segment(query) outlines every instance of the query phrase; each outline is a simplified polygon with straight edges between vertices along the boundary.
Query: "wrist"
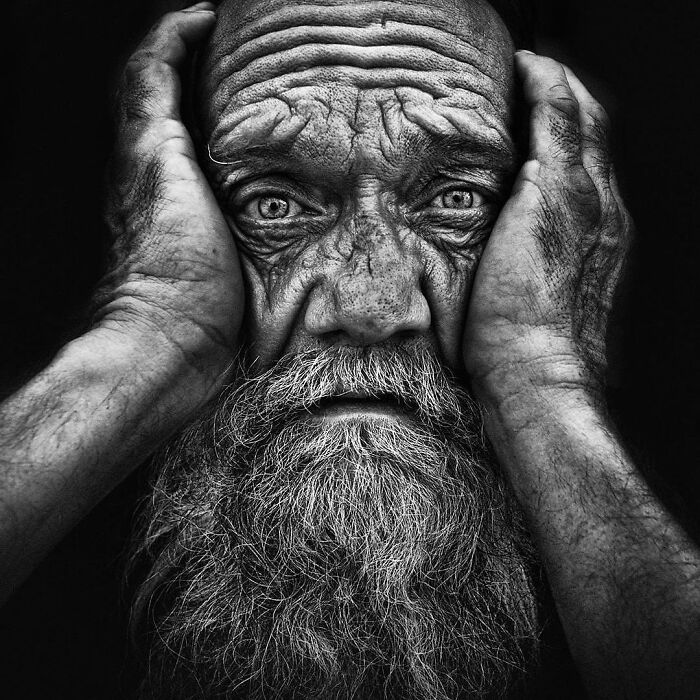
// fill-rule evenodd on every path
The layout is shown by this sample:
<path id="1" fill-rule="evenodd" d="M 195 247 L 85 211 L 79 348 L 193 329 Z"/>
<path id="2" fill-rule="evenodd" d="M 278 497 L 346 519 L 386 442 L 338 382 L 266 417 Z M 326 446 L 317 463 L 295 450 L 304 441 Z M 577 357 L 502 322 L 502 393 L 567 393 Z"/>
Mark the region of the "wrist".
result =
<path id="1" fill-rule="evenodd" d="M 493 343 L 470 353 L 467 362 L 472 391 L 487 409 L 515 420 L 520 415 L 522 421 L 527 421 L 529 416 L 537 416 L 560 410 L 561 406 L 584 401 L 595 405 L 600 404 L 603 393 L 602 383 L 592 372 L 573 341 L 565 335 L 539 329 L 531 329 L 526 332 L 521 332 L 514 338 Z"/>
<path id="2" fill-rule="evenodd" d="M 219 347 L 215 350 L 192 330 L 179 341 L 155 328 L 135 323 L 128 326 L 105 319 L 98 325 L 66 346 L 62 352 L 78 377 L 82 374 L 85 385 L 94 386 L 97 391 L 109 390 L 123 407 L 125 420 L 143 421 L 142 428 L 148 430 L 157 440 L 175 430 L 216 394 L 225 381 L 233 355 Z"/>
<path id="3" fill-rule="evenodd" d="M 187 306 L 170 298 L 159 288 L 157 295 L 153 289 L 135 293 L 131 288 L 128 294 L 116 298 L 101 306 L 90 333 L 113 352 L 117 351 L 146 366 L 156 381 L 160 377 L 172 381 L 186 380 L 188 384 L 195 383 L 205 394 L 211 394 L 221 386 L 222 378 L 227 372 L 235 355 L 234 340 L 237 335 L 235 328 L 226 329 L 219 318 L 213 319 L 203 303 L 199 308 L 197 296 Z M 149 294 L 159 302 L 148 301 Z M 177 290 L 169 290 L 169 294 L 177 294 Z"/>
<path id="4" fill-rule="evenodd" d="M 608 419 L 607 412 L 598 397 L 580 385 L 547 384 L 540 386 L 531 384 L 489 403 L 484 403 L 484 428 L 514 491 L 529 517 L 546 501 L 553 507 L 571 492 L 577 492 L 582 478 L 581 464 L 592 458 L 597 466 L 603 464 L 605 459 L 594 459 L 599 450 L 609 451 L 614 443 L 614 429 Z"/>

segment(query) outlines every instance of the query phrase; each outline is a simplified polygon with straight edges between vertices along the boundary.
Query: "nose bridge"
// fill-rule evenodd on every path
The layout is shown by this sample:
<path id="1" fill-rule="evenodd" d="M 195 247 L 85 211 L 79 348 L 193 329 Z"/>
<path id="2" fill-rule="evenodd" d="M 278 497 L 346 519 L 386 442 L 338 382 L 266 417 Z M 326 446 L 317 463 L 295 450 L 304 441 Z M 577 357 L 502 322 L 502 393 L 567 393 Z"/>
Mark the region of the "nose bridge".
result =
<path id="1" fill-rule="evenodd" d="M 339 232 L 338 248 L 343 260 L 326 280 L 327 290 L 309 310 L 311 330 L 319 334 L 341 331 L 356 342 L 367 344 L 382 341 L 398 333 L 422 333 L 430 328 L 430 311 L 421 290 L 422 265 L 418 255 L 391 225 L 391 219 L 376 210 L 355 212 Z"/>
<path id="2" fill-rule="evenodd" d="M 401 239 L 397 231 L 390 226 L 384 218 L 375 213 L 361 212 L 353 216 L 342 235 L 347 238 L 340 245 L 348 251 L 347 262 L 339 272 L 335 286 L 337 303 L 347 309 L 369 307 L 379 304 L 390 305 L 395 312 L 409 301 L 411 289 L 419 275 L 417 260 Z"/>

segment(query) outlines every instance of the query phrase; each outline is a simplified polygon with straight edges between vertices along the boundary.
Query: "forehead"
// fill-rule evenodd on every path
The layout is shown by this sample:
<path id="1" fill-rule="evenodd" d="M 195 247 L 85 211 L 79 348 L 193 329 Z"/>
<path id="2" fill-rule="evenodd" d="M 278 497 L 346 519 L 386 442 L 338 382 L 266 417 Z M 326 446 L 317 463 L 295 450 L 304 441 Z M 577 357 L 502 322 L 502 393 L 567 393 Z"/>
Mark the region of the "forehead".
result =
<path id="1" fill-rule="evenodd" d="M 409 155 L 429 150 L 437 143 L 473 142 L 475 152 L 513 151 L 509 136 L 512 72 L 512 46 L 506 29 L 494 11 L 481 0 L 414 2 L 344 2 L 325 0 L 322 5 L 249 2 L 225 4 L 203 62 L 201 93 L 205 131 L 215 158 L 225 160 L 247 153 L 270 151 L 301 161 L 311 159 L 318 168 L 371 168 L 374 160 L 386 166 Z"/>

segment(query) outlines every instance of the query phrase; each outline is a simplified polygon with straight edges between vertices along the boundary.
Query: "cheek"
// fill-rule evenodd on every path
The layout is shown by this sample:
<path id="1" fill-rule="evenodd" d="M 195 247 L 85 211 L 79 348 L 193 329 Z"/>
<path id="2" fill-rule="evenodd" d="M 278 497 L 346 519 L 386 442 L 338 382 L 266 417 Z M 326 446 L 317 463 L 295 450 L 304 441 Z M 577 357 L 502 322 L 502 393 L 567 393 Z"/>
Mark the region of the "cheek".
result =
<path id="1" fill-rule="evenodd" d="M 242 253 L 241 257 L 246 289 L 245 341 L 252 358 L 257 358 L 263 367 L 271 365 L 283 354 L 289 337 L 300 318 L 308 295 L 318 275 L 319 265 L 315 255 L 306 249 L 276 256 L 273 262 Z"/>
<path id="2" fill-rule="evenodd" d="M 468 307 L 470 291 L 480 256 L 483 249 L 483 244 L 472 248 L 466 253 L 439 250 L 431 246 L 425 253 L 426 262 L 423 283 L 423 290 L 431 310 L 433 330 L 441 351 L 449 365 L 460 372 L 461 368 L 462 346 L 464 326 Z"/>

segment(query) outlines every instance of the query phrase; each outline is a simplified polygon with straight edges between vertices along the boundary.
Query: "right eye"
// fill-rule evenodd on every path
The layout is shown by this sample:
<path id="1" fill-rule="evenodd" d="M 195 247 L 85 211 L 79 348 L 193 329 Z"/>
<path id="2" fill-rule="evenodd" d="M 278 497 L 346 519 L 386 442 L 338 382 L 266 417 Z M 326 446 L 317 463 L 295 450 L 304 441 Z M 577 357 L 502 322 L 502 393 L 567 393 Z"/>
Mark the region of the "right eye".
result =
<path id="1" fill-rule="evenodd" d="M 277 195 L 266 195 L 252 198 L 244 206 L 242 212 L 244 215 L 252 219 L 267 221 L 288 218 L 299 215 L 304 211 L 300 204 L 290 197 Z"/>

